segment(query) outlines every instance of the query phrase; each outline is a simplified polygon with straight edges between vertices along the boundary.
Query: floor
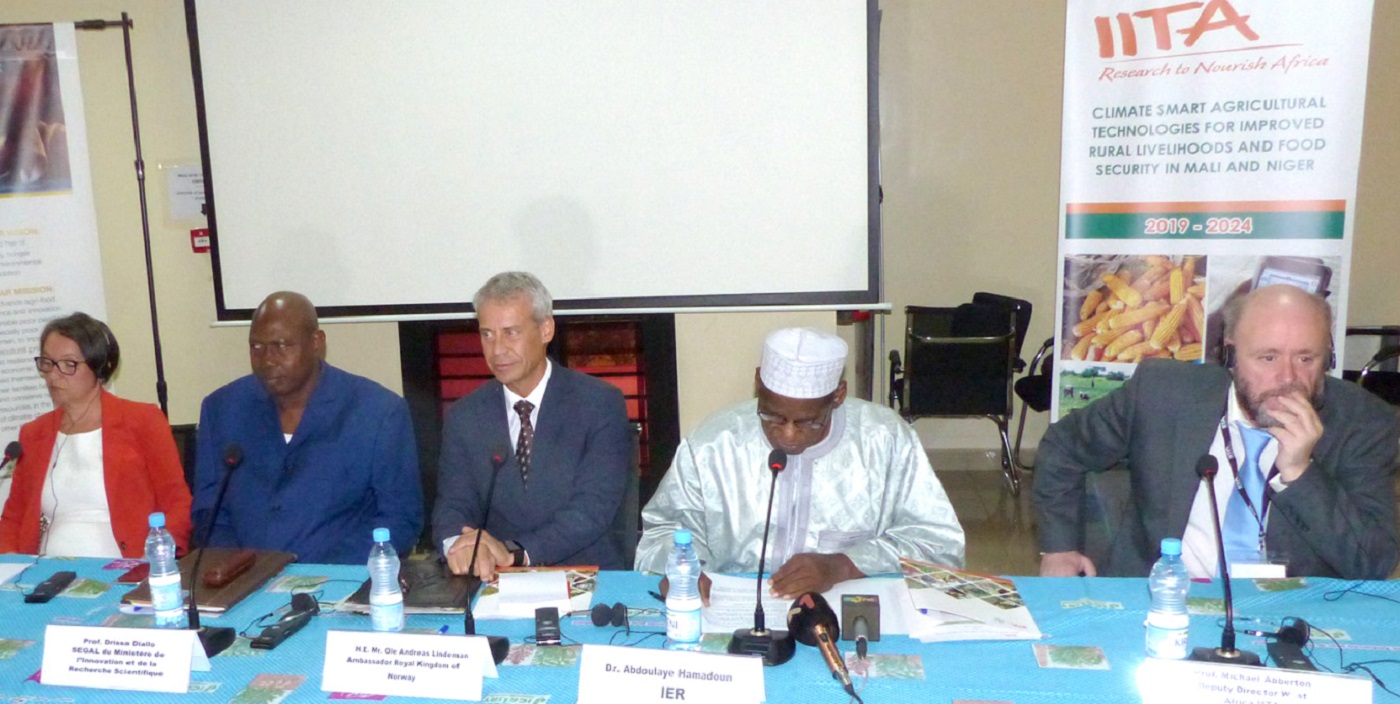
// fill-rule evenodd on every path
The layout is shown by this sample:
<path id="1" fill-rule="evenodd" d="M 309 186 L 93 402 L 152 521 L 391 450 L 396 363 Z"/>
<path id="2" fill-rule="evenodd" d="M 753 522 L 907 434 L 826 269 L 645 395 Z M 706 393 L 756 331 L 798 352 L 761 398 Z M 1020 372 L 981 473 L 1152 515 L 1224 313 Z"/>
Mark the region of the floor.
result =
<path id="1" fill-rule="evenodd" d="M 1000 473 L 983 469 L 941 469 L 937 473 L 947 492 L 965 531 L 966 539 L 966 569 L 979 573 L 997 575 L 1038 575 L 1038 551 L 1033 530 L 1033 520 L 1029 497 L 1031 477 L 1024 474 L 1021 496 L 1013 499 L 1002 488 Z M 1397 497 L 1400 497 L 1400 474 L 1396 477 Z M 1390 577 L 1400 579 L 1400 565 Z M 1400 516 L 1400 500 L 1397 507 Z"/>
<path id="2" fill-rule="evenodd" d="M 1038 575 L 1038 551 L 1033 533 L 1028 482 L 1024 483 L 1020 498 L 1012 498 L 1003 489 L 999 472 L 982 469 L 966 470 L 942 469 L 937 474 L 947 492 L 965 532 L 966 540 L 966 569 L 979 573 L 997 575 Z"/>

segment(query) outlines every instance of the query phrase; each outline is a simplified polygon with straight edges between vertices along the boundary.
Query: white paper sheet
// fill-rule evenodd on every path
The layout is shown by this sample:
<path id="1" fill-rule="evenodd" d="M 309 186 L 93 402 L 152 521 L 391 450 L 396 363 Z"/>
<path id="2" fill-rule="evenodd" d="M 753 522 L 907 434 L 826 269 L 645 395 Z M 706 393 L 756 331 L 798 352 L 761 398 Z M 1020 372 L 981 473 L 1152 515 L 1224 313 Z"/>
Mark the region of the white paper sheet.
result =
<path id="1" fill-rule="evenodd" d="M 566 573 L 562 571 L 540 571 L 501 573 L 499 577 L 499 609 L 502 616 L 509 617 L 533 617 L 537 608 L 554 607 L 558 609 L 561 617 L 570 611 L 569 586 Z"/>

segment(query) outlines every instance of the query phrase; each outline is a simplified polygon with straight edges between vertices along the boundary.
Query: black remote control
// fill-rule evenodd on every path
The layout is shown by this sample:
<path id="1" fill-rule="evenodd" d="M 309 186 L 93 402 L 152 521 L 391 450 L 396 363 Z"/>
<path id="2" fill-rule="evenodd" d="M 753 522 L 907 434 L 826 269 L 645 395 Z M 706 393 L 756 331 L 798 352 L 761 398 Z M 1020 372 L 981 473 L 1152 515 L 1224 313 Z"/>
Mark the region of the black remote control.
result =
<path id="1" fill-rule="evenodd" d="M 561 645 L 561 634 L 558 609 L 554 607 L 542 607 L 536 609 L 535 623 L 536 631 L 536 644 L 541 646 L 548 645 Z"/>
<path id="2" fill-rule="evenodd" d="M 276 647 L 307 624 L 315 614 L 308 611 L 303 611 L 287 617 L 275 624 L 264 629 L 259 636 L 253 639 L 250 644 L 251 648 L 270 650 Z"/>
<path id="3" fill-rule="evenodd" d="M 33 589 L 30 593 L 26 594 L 24 598 L 25 603 L 46 603 L 66 589 L 76 579 L 76 573 L 72 571 L 59 571 Z"/>

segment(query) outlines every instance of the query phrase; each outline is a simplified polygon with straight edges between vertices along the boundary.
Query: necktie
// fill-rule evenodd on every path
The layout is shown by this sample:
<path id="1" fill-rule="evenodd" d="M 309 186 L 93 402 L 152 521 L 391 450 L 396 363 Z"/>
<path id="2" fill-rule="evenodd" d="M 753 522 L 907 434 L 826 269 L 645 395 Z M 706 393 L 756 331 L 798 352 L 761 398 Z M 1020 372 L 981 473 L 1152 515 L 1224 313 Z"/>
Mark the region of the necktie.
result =
<path id="1" fill-rule="evenodd" d="M 1250 560 L 1258 560 L 1260 522 L 1251 511 L 1238 490 L 1232 491 L 1225 514 L 1224 537 L 1227 558 L 1239 557 Z M 1265 479 L 1258 460 L 1272 436 L 1265 431 L 1237 423 L 1245 451 L 1245 456 L 1239 468 L 1239 481 L 1260 519 L 1264 518 L 1263 502 Z"/>
<path id="2" fill-rule="evenodd" d="M 521 424 L 515 450 L 516 459 L 521 473 L 522 483 L 527 483 L 530 458 L 534 432 L 530 417 L 535 405 L 525 400 L 520 400 L 514 404 L 514 409 L 520 417 Z"/>

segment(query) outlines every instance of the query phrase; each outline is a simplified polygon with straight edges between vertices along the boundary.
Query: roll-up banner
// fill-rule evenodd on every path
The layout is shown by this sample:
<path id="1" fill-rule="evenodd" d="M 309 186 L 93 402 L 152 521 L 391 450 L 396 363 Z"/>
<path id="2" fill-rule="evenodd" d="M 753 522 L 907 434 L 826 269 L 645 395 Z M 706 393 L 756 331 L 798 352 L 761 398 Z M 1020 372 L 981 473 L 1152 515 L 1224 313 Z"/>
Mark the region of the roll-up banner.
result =
<path id="1" fill-rule="evenodd" d="M 18 437 L 18 427 L 53 408 L 45 385 L 32 359 L 39 354 L 39 334 L 47 321 L 78 309 L 105 320 L 104 289 L 88 158 L 88 146 L 73 24 L 51 25 L 0 25 L 0 446 Z M 10 467 L 0 472 L 0 501 L 8 495 Z"/>
<path id="2" fill-rule="evenodd" d="M 1217 359 L 1223 334 L 1222 305 L 1233 297 L 1272 283 L 1291 283 L 1326 296 L 1335 311 L 1337 346 L 1343 342 L 1372 9 L 1372 0 L 1211 0 L 1185 3 L 1156 0 L 1070 0 L 1067 11 L 1061 182 L 1054 418 L 1084 406 L 1123 384 L 1143 358 L 1166 357 L 1193 362 Z"/>

